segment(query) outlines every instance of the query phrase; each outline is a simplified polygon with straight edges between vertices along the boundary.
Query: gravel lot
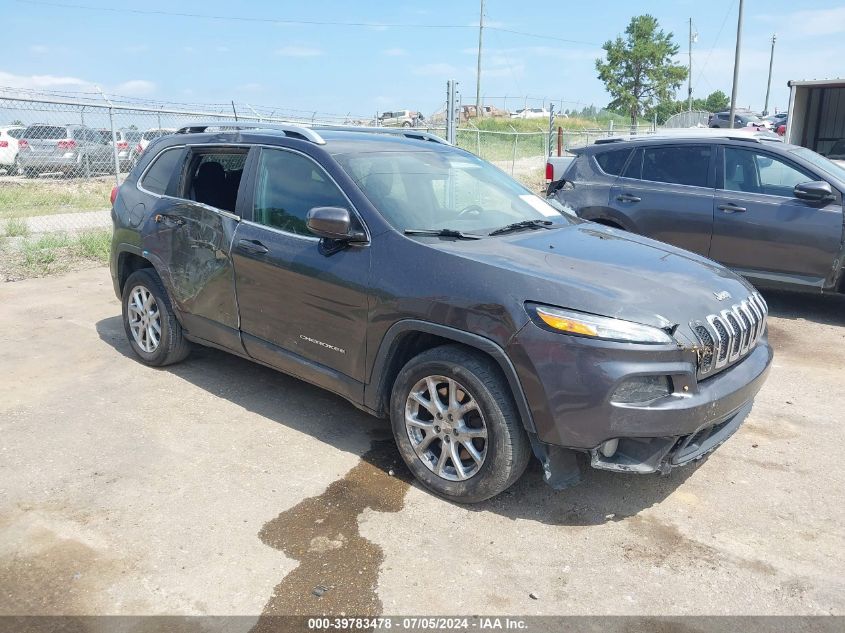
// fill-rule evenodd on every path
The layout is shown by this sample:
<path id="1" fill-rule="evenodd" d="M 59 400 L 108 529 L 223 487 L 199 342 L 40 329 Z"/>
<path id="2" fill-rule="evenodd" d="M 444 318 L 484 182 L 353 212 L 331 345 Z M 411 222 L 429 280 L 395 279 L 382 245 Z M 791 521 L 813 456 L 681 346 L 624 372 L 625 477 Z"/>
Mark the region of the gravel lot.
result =
<path id="1" fill-rule="evenodd" d="M 62 276 L 0 285 L 0 558 L 0 614 L 237 614 L 330 612 L 404 614 L 845 614 L 845 468 L 834 452 L 845 443 L 845 300 L 766 294 L 771 307 L 770 335 L 776 350 L 775 365 L 751 415 L 739 432 L 704 463 L 660 479 L 589 472 L 579 487 L 556 494 L 545 486 L 536 467 L 505 495 L 472 508 L 449 504 L 408 483 L 384 422 L 369 417 L 337 397 L 286 376 L 217 351 L 198 349 L 185 363 L 162 370 L 149 369 L 130 358 L 106 268 L 95 268 Z M 313 594 L 317 585 L 327 588 L 322 598 Z"/>

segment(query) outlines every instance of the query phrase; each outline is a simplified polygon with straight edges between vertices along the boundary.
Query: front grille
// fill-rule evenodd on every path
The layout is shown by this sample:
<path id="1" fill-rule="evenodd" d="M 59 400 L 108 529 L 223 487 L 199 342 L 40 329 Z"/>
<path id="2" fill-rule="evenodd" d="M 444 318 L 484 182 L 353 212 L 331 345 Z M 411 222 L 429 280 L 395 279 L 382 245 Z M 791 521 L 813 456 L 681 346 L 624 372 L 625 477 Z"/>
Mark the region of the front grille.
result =
<path id="1" fill-rule="evenodd" d="M 765 331 L 768 311 L 767 304 L 760 294 L 755 292 L 745 300 L 715 314 L 708 315 L 703 321 L 695 321 L 689 325 L 695 334 L 701 347 L 698 365 L 698 377 L 704 377 L 710 375 L 743 357 L 751 351 Z"/>

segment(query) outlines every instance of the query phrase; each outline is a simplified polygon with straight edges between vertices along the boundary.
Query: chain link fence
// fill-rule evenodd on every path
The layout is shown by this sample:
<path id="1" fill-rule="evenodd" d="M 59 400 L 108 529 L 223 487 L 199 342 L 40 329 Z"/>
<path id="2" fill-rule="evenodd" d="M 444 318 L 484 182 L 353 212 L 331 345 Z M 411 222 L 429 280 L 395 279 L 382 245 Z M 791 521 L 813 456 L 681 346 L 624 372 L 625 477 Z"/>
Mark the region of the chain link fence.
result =
<path id="1" fill-rule="evenodd" d="M 668 128 L 681 128 L 708 127 L 711 113 L 707 111 L 692 110 L 678 113 L 673 115 L 666 120 L 663 127 Z"/>
<path id="2" fill-rule="evenodd" d="M 0 224 L 0 237 L 22 237 L 53 232 L 76 233 L 110 228 L 109 199 L 111 188 L 122 181 L 151 140 L 195 121 L 249 121 L 272 123 L 367 125 L 377 120 L 298 112 L 277 116 L 275 111 L 232 104 L 208 105 L 189 109 L 112 101 L 105 97 L 73 98 L 28 94 L 0 88 Z M 455 144 L 491 162 L 538 191 L 542 189 L 544 165 L 549 154 L 588 144 L 601 137 L 629 132 L 628 128 L 561 130 L 550 133 L 548 123 L 538 119 L 536 131 L 522 129 L 498 130 L 477 129 L 470 120 L 458 130 Z M 446 131 L 442 126 L 416 128 L 444 136 Z"/>

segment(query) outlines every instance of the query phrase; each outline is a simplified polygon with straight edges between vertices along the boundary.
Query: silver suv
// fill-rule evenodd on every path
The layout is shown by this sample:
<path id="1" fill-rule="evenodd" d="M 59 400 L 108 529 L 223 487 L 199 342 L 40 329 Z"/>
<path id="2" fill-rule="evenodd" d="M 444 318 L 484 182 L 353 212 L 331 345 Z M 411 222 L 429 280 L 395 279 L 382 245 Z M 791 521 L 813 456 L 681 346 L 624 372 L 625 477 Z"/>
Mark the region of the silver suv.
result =
<path id="1" fill-rule="evenodd" d="M 27 127 L 19 141 L 18 161 L 23 175 L 32 178 L 40 173 L 59 172 L 74 176 L 87 175 L 97 172 L 113 170 L 113 151 L 111 143 L 97 132 L 85 126 L 72 124 L 67 125 L 34 124 Z"/>

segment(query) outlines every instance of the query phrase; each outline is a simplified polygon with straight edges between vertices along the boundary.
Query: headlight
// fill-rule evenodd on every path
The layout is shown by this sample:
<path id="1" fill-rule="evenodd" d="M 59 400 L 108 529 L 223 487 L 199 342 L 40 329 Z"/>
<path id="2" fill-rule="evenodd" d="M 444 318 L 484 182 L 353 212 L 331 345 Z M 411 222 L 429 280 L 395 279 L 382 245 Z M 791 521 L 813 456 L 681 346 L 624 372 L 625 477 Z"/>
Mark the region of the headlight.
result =
<path id="1" fill-rule="evenodd" d="M 544 324 L 553 329 L 570 334 L 594 338 L 646 344 L 660 344 L 673 343 L 674 339 L 664 330 L 650 326 L 613 318 L 599 316 L 557 308 L 533 306 L 536 315 Z"/>

